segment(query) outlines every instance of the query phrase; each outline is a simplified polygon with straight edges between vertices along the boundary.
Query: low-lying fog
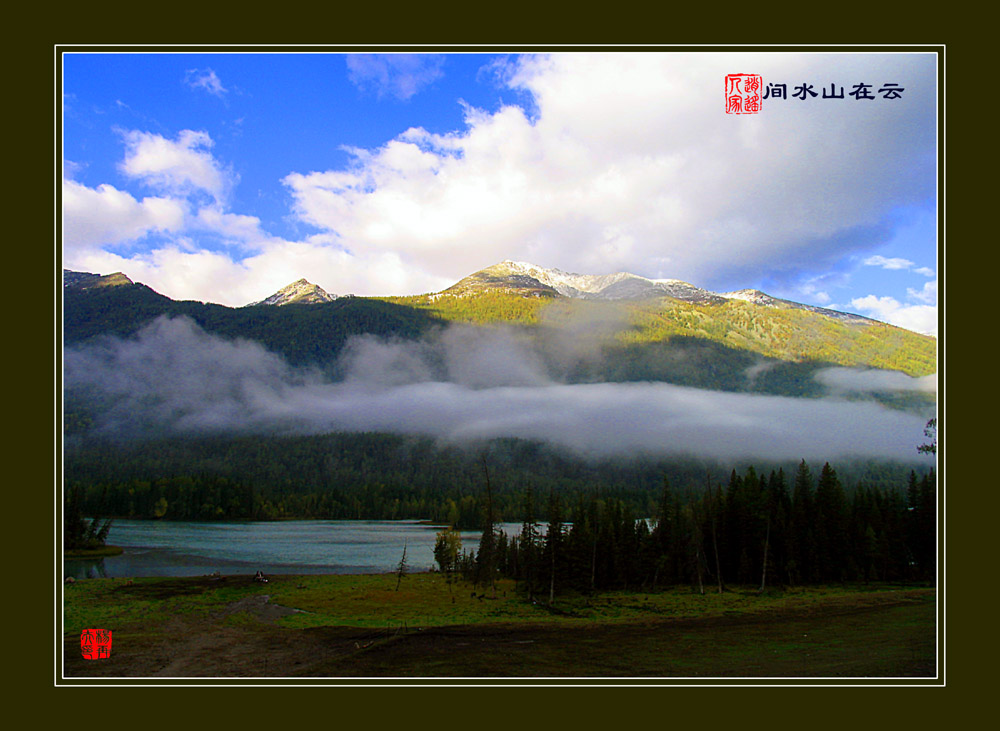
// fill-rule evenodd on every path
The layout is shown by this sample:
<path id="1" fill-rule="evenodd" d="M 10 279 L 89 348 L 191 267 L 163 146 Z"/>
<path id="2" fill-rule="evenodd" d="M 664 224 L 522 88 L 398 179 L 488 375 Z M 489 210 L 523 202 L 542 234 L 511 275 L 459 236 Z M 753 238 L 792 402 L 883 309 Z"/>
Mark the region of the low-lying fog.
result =
<path id="1" fill-rule="evenodd" d="M 231 341 L 206 333 L 187 318 L 159 318 L 130 340 L 109 339 L 65 351 L 65 387 L 97 399 L 99 415 L 95 427 L 99 433 L 121 437 L 158 433 L 251 432 L 301 434 L 340 431 L 374 431 L 427 435 L 454 442 L 502 436 L 541 440 L 592 456 L 646 452 L 652 454 L 691 454 L 712 458 L 831 459 L 847 456 L 918 460 L 926 417 L 887 408 L 869 400 L 844 400 L 845 392 L 935 390 L 936 377 L 915 379 L 897 372 L 833 368 L 816 373 L 830 396 L 816 399 L 699 390 L 662 383 L 565 384 L 554 381 L 531 345 L 510 330 L 453 326 L 435 338 L 418 341 L 387 341 L 361 336 L 347 345 L 336 368 L 344 377 L 335 381 L 313 369 L 292 368 L 283 358 L 250 341 Z"/>

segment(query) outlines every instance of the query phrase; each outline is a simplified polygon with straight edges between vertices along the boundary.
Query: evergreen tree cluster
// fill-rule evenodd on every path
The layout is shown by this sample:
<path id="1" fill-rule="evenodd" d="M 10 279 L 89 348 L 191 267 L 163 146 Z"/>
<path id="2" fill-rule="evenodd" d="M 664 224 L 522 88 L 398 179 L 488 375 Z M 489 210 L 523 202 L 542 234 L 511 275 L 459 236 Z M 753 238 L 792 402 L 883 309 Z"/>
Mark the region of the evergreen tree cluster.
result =
<path id="1" fill-rule="evenodd" d="M 921 478 L 911 471 L 907 491 L 860 485 L 848 494 L 828 462 L 815 479 L 808 465 L 802 460 L 789 486 L 782 468 L 760 476 L 752 465 L 742 475 L 733 470 L 727 485 L 709 480 L 702 491 L 683 494 L 665 480 L 654 518 L 643 518 L 621 499 L 579 494 L 569 506 L 557 492 L 551 490 L 546 508 L 547 527 L 543 530 L 534 513 L 534 495 L 526 492 L 521 533 L 511 538 L 494 529 L 478 552 L 464 552 L 460 568 L 467 579 L 484 585 L 492 574 L 516 579 L 527 595 L 552 601 L 560 591 L 647 590 L 688 584 L 703 593 L 738 586 L 764 591 L 767 587 L 844 582 L 934 582 L 936 562 L 936 483 L 933 469 Z"/>
<path id="2" fill-rule="evenodd" d="M 104 519 L 100 517 L 94 517 L 88 521 L 84 516 L 80 490 L 76 489 L 68 492 L 64 509 L 64 550 L 82 550 L 99 548 L 106 545 L 106 540 L 113 522 L 112 519 Z"/>

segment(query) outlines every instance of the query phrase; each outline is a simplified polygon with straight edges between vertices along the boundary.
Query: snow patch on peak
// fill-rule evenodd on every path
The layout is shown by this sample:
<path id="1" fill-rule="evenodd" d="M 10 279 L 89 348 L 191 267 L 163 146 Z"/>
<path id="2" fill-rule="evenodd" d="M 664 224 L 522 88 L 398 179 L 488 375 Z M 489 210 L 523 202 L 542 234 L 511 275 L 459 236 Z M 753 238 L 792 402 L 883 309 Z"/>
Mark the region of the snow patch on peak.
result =
<path id="1" fill-rule="evenodd" d="M 729 299 L 734 299 L 746 301 L 758 304 L 770 304 L 776 300 L 757 289 L 743 289 L 735 291 L 720 294 L 720 296 Z"/>
<path id="2" fill-rule="evenodd" d="M 599 294 L 610 286 L 622 281 L 632 279 L 650 281 L 624 271 L 606 275 L 586 275 L 567 272 L 553 268 L 543 268 L 527 262 L 507 260 L 496 266 L 507 270 L 511 273 L 529 276 L 554 289 L 565 296 L 575 297 Z"/>

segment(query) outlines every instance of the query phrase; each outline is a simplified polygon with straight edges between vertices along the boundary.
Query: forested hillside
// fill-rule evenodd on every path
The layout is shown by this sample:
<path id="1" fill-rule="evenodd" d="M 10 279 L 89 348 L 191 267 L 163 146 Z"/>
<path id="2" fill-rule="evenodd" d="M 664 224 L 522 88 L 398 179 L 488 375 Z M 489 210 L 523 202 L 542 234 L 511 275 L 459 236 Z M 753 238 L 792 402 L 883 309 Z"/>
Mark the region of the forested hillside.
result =
<path id="1" fill-rule="evenodd" d="M 796 396 L 816 395 L 820 391 L 810 376 L 816 369 L 831 365 L 896 370 L 916 377 L 936 372 L 936 340 L 875 321 L 842 321 L 805 310 L 763 306 L 737 300 L 694 304 L 665 297 L 628 302 L 570 300 L 556 296 L 529 296 L 489 289 L 472 296 L 431 295 L 389 298 L 341 297 L 332 302 L 234 308 L 198 302 L 171 300 L 140 284 L 120 284 L 90 288 L 67 286 L 64 291 L 64 343 L 71 347 L 101 335 L 132 336 L 158 316 L 188 316 L 205 331 L 228 338 L 243 338 L 257 341 L 295 365 L 319 365 L 335 376 L 333 365 L 351 336 L 366 334 L 384 338 L 416 339 L 452 322 L 520 327 L 532 340 L 554 377 L 567 382 L 632 381 L 653 380 L 718 390 L 745 390 Z M 567 345 L 578 350 L 587 347 L 594 356 L 567 364 L 561 356 Z"/>
<path id="2" fill-rule="evenodd" d="M 727 352 L 739 353 L 745 362 L 757 356 L 777 362 L 810 363 L 896 370 L 918 377 L 936 372 L 936 339 L 876 321 L 842 321 L 803 309 L 764 306 L 738 300 L 706 303 L 689 303 L 667 297 L 626 302 L 573 300 L 548 296 L 534 298 L 497 290 L 487 290 L 472 296 L 429 295 L 386 299 L 390 302 L 425 310 L 442 320 L 486 324 L 502 322 L 567 330 L 582 338 L 602 336 L 611 351 L 625 352 L 655 343 L 668 344 L 676 339 L 685 346 L 701 340 L 720 348 L 712 348 L 719 356 Z"/>
<path id="3" fill-rule="evenodd" d="M 174 301 L 141 284 L 127 284 L 89 289 L 67 287 L 64 291 L 64 343 L 70 347 L 101 335 L 131 336 L 158 316 L 189 317 L 207 332 L 225 337 L 250 339 L 283 356 L 293 365 L 333 363 L 351 336 L 365 334 L 389 337 L 416 338 L 441 321 L 428 312 L 375 299 L 346 297 L 327 302 L 281 306 L 259 305 L 237 308 L 191 301 Z"/>
<path id="4" fill-rule="evenodd" d="M 701 494 L 708 480 L 727 480 L 732 464 L 695 458 L 631 458 L 587 459 L 541 443 L 515 439 L 495 440 L 475 446 L 441 446 L 430 439 L 384 434 L 327 434 L 297 437 L 256 436 L 160 439 L 135 443 L 85 442 L 67 448 L 65 460 L 68 487 L 80 490 L 85 508 L 94 513 L 143 518 L 159 517 L 179 520 L 311 518 L 366 519 L 427 519 L 463 527 L 481 527 L 485 502 L 485 470 L 489 471 L 496 515 L 503 520 L 523 519 L 522 494 L 529 489 L 540 495 L 554 489 L 563 495 L 592 494 L 623 500 L 637 516 L 654 516 L 659 488 L 666 477 L 680 495 Z M 914 464 L 847 460 L 838 467 L 851 489 L 860 484 L 887 490 L 903 489 Z M 796 464 L 756 462 L 758 469 L 792 469 Z"/>
<path id="5" fill-rule="evenodd" d="M 94 279 L 69 276 L 63 293 L 65 348 L 83 349 L 108 337 L 131 338 L 157 317 L 187 317 L 207 332 L 225 339 L 253 339 L 294 365 L 319 365 L 325 379 L 342 378 L 337 360 L 352 337 L 367 334 L 381 340 L 433 343 L 452 322 L 487 331 L 502 325 L 530 345 L 552 381 L 566 383 L 656 381 L 714 391 L 744 391 L 800 397 L 824 396 L 824 388 L 813 375 L 832 365 L 894 369 L 915 377 L 935 372 L 935 339 L 871 321 L 842 321 L 807 310 L 762 306 L 740 301 L 685 302 L 667 297 L 630 301 L 589 301 L 488 290 L 466 297 L 443 295 L 385 299 L 349 297 L 314 304 L 258 305 L 239 308 L 170 299 L 123 278 L 104 278 L 106 286 L 85 286 Z M 483 524 L 483 466 L 493 475 L 495 510 L 506 520 L 522 519 L 524 491 L 617 500 L 636 516 L 657 516 L 657 494 L 665 477 L 680 496 L 702 495 L 710 484 L 725 482 L 734 465 L 695 459 L 642 457 L 590 460 L 533 440 L 483 440 L 476 448 L 442 447 L 430 439 L 370 433 L 325 433 L 298 436 L 264 430 L 254 433 L 224 431 L 176 434 L 166 429 L 141 433 L 142 416 L 128 409 L 149 401 L 119 401 L 116 414 L 134 427 L 135 434 L 118 433 L 113 441 L 93 432 L 104 411 L 123 395 L 67 384 L 65 399 L 65 480 L 70 491 L 91 514 L 186 520 L 314 518 L 427 519 L 465 527 Z M 846 462 L 837 466 L 848 493 L 871 488 L 894 494 L 903 489 L 913 464 Z M 891 406 L 932 414 L 935 394 L 915 391 L 874 397 Z M 791 470 L 795 463 L 768 463 L 765 458 L 754 463 L 759 470 Z"/>

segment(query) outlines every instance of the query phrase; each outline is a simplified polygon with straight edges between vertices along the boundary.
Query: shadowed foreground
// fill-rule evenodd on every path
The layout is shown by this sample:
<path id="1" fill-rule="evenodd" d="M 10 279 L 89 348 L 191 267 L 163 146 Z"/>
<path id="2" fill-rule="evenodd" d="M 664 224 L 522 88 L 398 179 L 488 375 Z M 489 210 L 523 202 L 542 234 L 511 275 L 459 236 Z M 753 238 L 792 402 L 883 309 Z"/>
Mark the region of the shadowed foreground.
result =
<path id="1" fill-rule="evenodd" d="M 307 626 L 325 620 L 315 609 L 314 585 L 301 577 L 278 577 L 269 585 L 256 585 L 233 576 L 224 590 L 204 579 L 142 580 L 149 583 L 88 590 L 95 595 L 79 616 L 69 610 L 64 645 L 65 677 L 160 677 L 497 678 L 501 677 L 562 678 L 737 678 L 741 677 L 836 678 L 934 678 L 936 671 L 935 595 L 932 589 L 860 592 L 765 605 L 748 598 L 746 608 L 699 617 L 663 615 L 641 595 L 618 598 L 624 620 L 588 619 L 579 612 L 555 615 L 510 596 L 494 604 L 466 594 L 446 606 L 485 607 L 482 618 L 471 617 L 466 624 L 440 625 L 379 620 L 405 592 L 367 589 L 370 600 L 357 609 L 370 612 L 369 626 Z M 87 626 L 115 624 L 112 658 L 90 662 L 80 657 L 78 624 Z M 523 612 L 537 611 L 542 620 L 488 621 L 503 601 Z M 296 589 L 309 611 L 288 606 Z M 75 604 L 74 587 L 67 587 L 67 605 Z M 178 612 L 176 601 L 195 608 Z M 124 606 L 136 608 L 132 618 Z"/>

